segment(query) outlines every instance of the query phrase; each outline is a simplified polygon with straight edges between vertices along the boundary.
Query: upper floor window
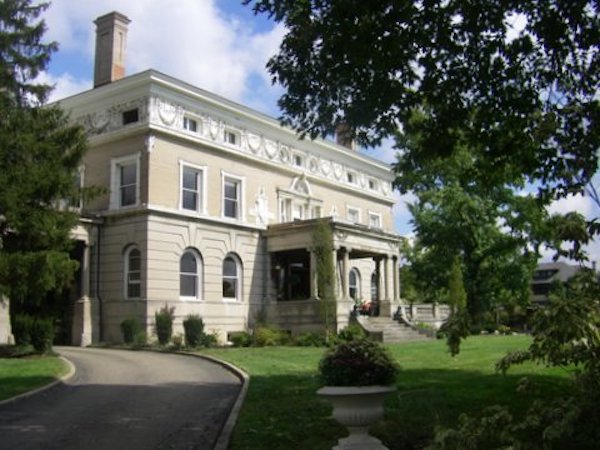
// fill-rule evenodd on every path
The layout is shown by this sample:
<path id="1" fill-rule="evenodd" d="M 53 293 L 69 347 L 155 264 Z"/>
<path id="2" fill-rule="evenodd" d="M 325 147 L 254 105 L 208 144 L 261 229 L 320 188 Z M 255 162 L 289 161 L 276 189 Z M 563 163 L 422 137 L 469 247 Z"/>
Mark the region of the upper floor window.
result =
<path id="1" fill-rule="evenodd" d="M 370 212 L 369 215 L 369 226 L 373 228 L 381 228 L 382 226 L 382 219 L 381 214 Z"/>
<path id="2" fill-rule="evenodd" d="M 347 210 L 347 218 L 350 222 L 355 223 L 359 223 L 360 221 L 360 210 L 357 208 L 352 207 L 348 207 Z"/>
<path id="3" fill-rule="evenodd" d="M 222 277 L 222 295 L 224 299 L 232 299 L 239 300 L 241 295 L 241 266 L 237 258 L 233 255 L 229 255 L 223 260 Z"/>
<path id="4" fill-rule="evenodd" d="M 305 161 L 303 156 L 299 154 L 295 154 L 293 157 L 293 162 L 294 166 L 301 168 L 305 167 L 304 166 L 304 163 Z"/>
<path id="5" fill-rule="evenodd" d="M 357 182 L 357 174 L 353 172 L 349 171 L 347 173 L 347 179 L 348 183 L 352 184 L 356 184 Z"/>
<path id="6" fill-rule="evenodd" d="M 139 155 L 135 155 L 122 158 L 115 159 L 111 161 L 111 208 L 117 208 L 138 205 L 139 199 Z"/>
<path id="7" fill-rule="evenodd" d="M 196 133 L 198 129 L 198 124 L 196 120 L 188 117 L 184 117 L 183 120 L 183 128 L 188 131 Z"/>
<path id="8" fill-rule="evenodd" d="M 180 173 L 181 183 L 181 187 L 180 208 L 186 210 L 200 212 L 204 212 L 205 208 L 205 202 L 204 197 L 205 191 L 204 187 L 205 177 L 205 167 L 194 166 L 181 163 Z"/>
<path id="9" fill-rule="evenodd" d="M 122 115 L 122 119 L 123 125 L 126 125 L 131 123 L 135 123 L 139 121 L 139 113 L 138 108 L 134 108 L 134 109 L 123 111 Z"/>
<path id="10" fill-rule="evenodd" d="M 228 144 L 237 146 L 240 142 L 240 137 L 238 133 L 228 129 L 224 129 L 224 142 Z"/>
<path id="11" fill-rule="evenodd" d="M 242 220 L 242 195 L 243 191 L 242 180 L 243 179 L 223 174 L 223 179 L 222 188 L 223 198 L 222 213 L 223 217 Z"/>
<path id="12" fill-rule="evenodd" d="M 141 292 L 141 253 L 137 247 L 131 246 L 126 250 L 124 258 L 125 260 L 125 268 L 124 273 L 125 277 L 125 298 L 132 299 L 140 298 Z"/>
<path id="13" fill-rule="evenodd" d="M 195 299 L 200 298 L 201 278 L 201 260 L 194 250 L 187 250 L 182 256 L 180 260 L 180 297 L 194 298 Z"/>
<path id="14" fill-rule="evenodd" d="M 369 188 L 371 190 L 376 190 L 378 186 L 377 182 L 376 180 L 371 178 L 368 182 Z"/>

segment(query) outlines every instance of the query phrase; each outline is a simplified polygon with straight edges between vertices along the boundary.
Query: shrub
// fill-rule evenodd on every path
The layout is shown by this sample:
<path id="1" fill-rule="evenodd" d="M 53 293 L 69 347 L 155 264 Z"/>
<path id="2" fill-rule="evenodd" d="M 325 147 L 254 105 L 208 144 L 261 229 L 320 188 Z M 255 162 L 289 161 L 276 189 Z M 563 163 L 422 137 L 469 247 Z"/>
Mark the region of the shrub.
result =
<path id="1" fill-rule="evenodd" d="M 290 342 L 290 335 L 286 332 L 282 330 L 272 327 L 263 326 L 256 328 L 254 335 L 254 344 L 259 347 L 268 346 L 272 346 L 285 345 Z"/>
<path id="2" fill-rule="evenodd" d="M 122 321 L 120 325 L 122 335 L 124 343 L 129 344 L 134 343 L 136 337 L 142 330 L 141 326 L 138 320 L 134 318 L 130 318 Z"/>
<path id="3" fill-rule="evenodd" d="M 52 318 L 37 318 L 32 322 L 30 331 L 31 343 L 36 351 L 42 353 L 47 353 L 51 351 L 54 334 L 54 326 Z"/>
<path id="4" fill-rule="evenodd" d="M 181 350 L 184 346 L 184 338 L 183 334 L 179 333 L 175 335 L 174 335 L 172 339 L 173 347 L 174 350 Z"/>
<path id="5" fill-rule="evenodd" d="M 23 346 L 27 345 L 31 343 L 31 338 L 30 334 L 32 326 L 33 320 L 31 316 L 24 314 L 20 314 L 15 316 L 12 323 L 12 332 L 17 346 Z"/>
<path id="6" fill-rule="evenodd" d="M 294 342 L 295 345 L 303 347 L 322 347 L 326 345 L 326 340 L 324 335 L 322 334 L 312 332 L 308 332 L 299 335 L 295 337 Z"/>
<path id="7" fill-rule="evenodd" d="M 202 341 L 201 339 L 200 345 L 204 347 L 214 347 L 217 345 L 218 341 L 218 332 L 213 332 L 209 334 L 205 333 L 203 333 Z"/>
<path id="8" fill-rule="evenodd" d="M 353 323 L 344 328 L 338 333 L 337 338 L 339 342 L 348 342 L 363 339 L 367 337 L 367 333 L 359 324 Z"/>
<path id="9" fill-rule="evenodd" d="M 164 345 L 168 344 L 171 338 L 173 329 L 173 321 L 175 308 L 165 305 L 155 313 L 155 329 L 158 339 L 160 345 Z"/>
<path id="10" fill-rule="evenodd" d="M 248 333 L 244 331 L 239 332 L 233 332 L 228 334 L 228 339 L 234 347 L 249 347 L 252 343 L 252 336 Z"/>
<path id="11" fill-rule="evenodd" d="M 188 315 L 184 321 L 183 320 L 183 324 L 185 335 L 185 342 L 186 346 L 191 347 L 196 347 L 201 345 L 205 335 L 204 330 L 204 325 L 203 321 L 201 317 L 197 315 Z"/>
<path id="12" fill-rule="evenodd" d="M 342 342 L 329 349 L 319 363 L 320 379 L 324 385 L 337 386 L 354 386 L 389 385 L 395 382 L 399 367 L 388 353 L 384 347 L 377 343 L 367 339 Z"/>

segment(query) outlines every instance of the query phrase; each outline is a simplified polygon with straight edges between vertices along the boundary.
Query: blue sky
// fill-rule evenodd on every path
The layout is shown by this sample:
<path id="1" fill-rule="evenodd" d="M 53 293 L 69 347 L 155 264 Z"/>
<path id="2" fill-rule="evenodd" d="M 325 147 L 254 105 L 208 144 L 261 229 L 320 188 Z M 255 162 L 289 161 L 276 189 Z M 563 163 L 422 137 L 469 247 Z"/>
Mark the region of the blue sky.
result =
<path id="1" fill-rule="evenodd" d="M 277 100 L 282 92 L 281 88 L 272 85 L 265 67 L 268 58 L 276 52 L 285 31 L 283 27 L 275 24 L 264 15 L 254 16 L 250 7 L 242 6 L 240 0 L 54 0 L 44 15 L 48 29 L 46 37 L 59 43 L 59 51 L 54 55 L 47 72 L 42 78 L 56 86 L 51 101 L 92 88 L 92 82 L 95 26 L 92 22 L 98 17 L 112 11 L 119 11 L 130 18 L 127 52 L 127 73 L 131 74 L 152 68 L 256 109 L 274 117 L 279 115 Z M 598 216 L 598 210 L 587 198 L 578 197 L 561 200 L 551 207 L 554 212 L 574 210 L 590 216 Z M 408 236 L 412 231 L 406 204 L 412 197 L 397 195 L 397 202 L 394 212 L 396 232 Z M 394 157 L 392 142 L 388 140 L 378 149 L 363 150 L 367 155 L 392 163 Z M 600 248 L 595 245 L 589 250 L 595 260 L 600 259 Z"/>

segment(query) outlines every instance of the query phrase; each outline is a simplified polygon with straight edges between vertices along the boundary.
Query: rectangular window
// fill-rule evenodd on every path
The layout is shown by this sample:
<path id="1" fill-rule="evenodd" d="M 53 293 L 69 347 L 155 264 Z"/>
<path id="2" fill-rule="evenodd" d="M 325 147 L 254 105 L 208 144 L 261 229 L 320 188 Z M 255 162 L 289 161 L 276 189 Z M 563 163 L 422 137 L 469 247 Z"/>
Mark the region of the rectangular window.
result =
<path id="1" fill-rule="evenodd" d="M 188 166 L 183 165 L 181 171 L 181 208 L 187 210 L 192 211 L 203 212 L 204 207 L 203 202 L 204 202 L 203 197 L 204 168 Z"/>
<path id="2" fill-rule="evenodd" d="M 347 179 L 348 183 L 353 184 L 355 184 L 357 180 L 357 177 L 355 173 L 353 172 L 347 172 Z"/>
<path id="3" fill-rule="evenodd" d="M 300 155 L 296 154 L 295 156 L 294 154 L 293 160 L 294 166 L 301 168 L 305 167 L 304 166 L 304 158 Z"/>
<path id="4" fill-rule="evenodd" d="M 131 123 L 135 123 L 139 121 L 139 115 L 138 110 L 139 109 L 136 108 L 122 112 L 122 119 L 123 125 L 126 125 Z"/>
<path id="5" fill-rule="evenodd" d="M 223 213 L 224 217 L 239 219 L 240 217 L 240 181 L 235 179 L 229 178 L 225 178 L 223 185 Z"/>
<path id="6" fill-rule="evenodd" d="M 299 203 L 294 203 L 293 208 L 293 213 L 292 211 L 293 216 L 293 220 L 300 220 L 304 219 L 304 205 Z"/>
<path id="7" fill-rule="evenodd" d="M 119 208 L 138 205 L 139 201 L 139 154 L 135 155 L 114 159 L 111 162 L 111 189 L 110 208 L 114 209 Z"/>
<path id="8" fill-rule="evenodd" d="M 372 179 L 369 179 L 369 189 L 372 190 L 376 190 L 377 188 L 377 184 L 376 180 Z"/>
<path id="9" fill-rule="evenodd" d="M 369 226 L 373 228 L 381 228 L 381 215 L 376 213 L 369 213 Z"/>
<path id="10" fill-rule="evenodd" d="M 196 133 L 198 128 L 197 127 L 197 121 L 188 117 L 184 117 L 183 120 L 183 128 L 188 131 Z"/>
<path id="11" fill-rule="evenodd" d="M 119 189 L 120 193 L 119 198 L 119 206 L 123 207 L 137 204 L 136 203 L 137 181 L 137 164 L 135 162 L 119 166 L 119 175 L 120 179 L 119 184 Z"/>
<path id="12" fill-rule="evenodd" d="M 224 130 L 224 142 L 231 145 L 239 145 L 239 135 L 236 133 L 230 130 Z"/>
<path id="13" fill-rule="evenodd" d="M 350 207 L 348 207 L 347 212 L 347 218 L 350 222 L 355 223 L 359 223 L 360 221 L 360 210 L 356 208 Z"/>

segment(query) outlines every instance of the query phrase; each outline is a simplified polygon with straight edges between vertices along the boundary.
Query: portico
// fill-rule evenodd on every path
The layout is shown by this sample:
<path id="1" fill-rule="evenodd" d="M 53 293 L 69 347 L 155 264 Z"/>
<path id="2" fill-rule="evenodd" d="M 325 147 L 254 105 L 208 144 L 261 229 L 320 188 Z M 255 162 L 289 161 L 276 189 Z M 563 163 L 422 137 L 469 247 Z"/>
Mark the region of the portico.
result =
<path id="1" fill-rule="evenodd" d="M 267 288 L 267 296 L 270 306 L 269 311 L 279 319 L 279 325 L 287 329 L 298 330 L 316 328 L 309 324 L 318 325 L 319 321 L 317 309 L 319 300 L 317 290 L 316 256 L 311 247 L 317 220 L 325 220 L 332 229 L 334 266 L 337 328 L 340 329 L 347 325 L 352 310 L 357 301 L 366 300 L 377 303 L 379 315 L 388 317 L 392 316 L 400 302 L 400 285 L 398 265 L 399 259 L 399 239 L 397 235 L 367 226 L 354 224 L 332 218 L 297 221 L 269 226 L 265 233 L 269 255 L 271 276 Z M 370 286 L 362 286 L 357 279 L 371 280 Z M 350 281 L 351 271 L 355 271 L 352 287 Z"/>

